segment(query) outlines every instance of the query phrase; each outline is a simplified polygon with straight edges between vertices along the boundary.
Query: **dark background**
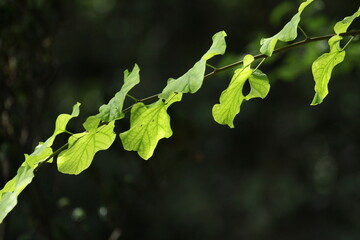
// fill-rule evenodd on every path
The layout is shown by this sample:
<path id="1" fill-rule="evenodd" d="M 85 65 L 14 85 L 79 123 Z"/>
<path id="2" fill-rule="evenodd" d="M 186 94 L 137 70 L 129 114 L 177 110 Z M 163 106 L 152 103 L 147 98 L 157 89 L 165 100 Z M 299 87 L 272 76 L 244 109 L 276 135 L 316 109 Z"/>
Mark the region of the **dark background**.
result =
<path id="1" fill-rule="evenodd" d="M 133 152 L 125 152 L 118 137 L 110 149 L 97 154 L 90 168 L 78 176 L 58 174 L 55 164 L 49 164 L 38 171 L 34 180 L 19 197 L 19 203 L 0 226 L 0 239 L 173 239 L 265 239 L 269 240 L 293 239 L 360 239 L 360 90 L 360 43 L 356 38 L 348 48 L 345 62 L 335 68 L 330 85 L 330 94 L 320 106 L 310 107 L 314 84 L 311 73 L 311 62 L 328 49 L 326 41 L 315 43 L 277 55 L 265 62 L 260 68 L 270 77 L 272 88 L 266 100 L 253 100 L 244 104 L 241 113 L 235 118 L 235 130 L 214 123 L 210 110 L 230 81 L 232 70 L 206 80 L 202 89 L 195 95 L 185 95 L 182 102 L 174 104 L 169 110 L 174 134 L 170 139 L 161 140 L 152 158 L 145 162 Z M 31 153 L 38 142 L 46 140 L 52 133 L 56 117 L 61 113 L 70 113 L 72 105 L 78 101 L 82 103 L 80 118 L 70 121 L 69 128 L 73 133 L 82 131 L 81 123 L 114 95 L 121 87 L 123 70 L 132 68 L 135 62 L 140 66 L 141 83 L 130 93 L 140 99 L 162 91 L 169 77 L 177 78 L 187 71 L 211 45 L 211 35 L 224 29 L 228 34 L 226 55 L 210 61 L 218 67 L 240 59 L 246 53 L 258 54 L 260 37 L 268 37 L 278 32 L 297 10 L 297 1 L 235 0 L 157 0 L 75 0 L 0 0 L 0 174 L 2 186 L 14 176 L 23 159 L 23 153 Z M 304 11 L 301 26 L 311 36 L 333 33 L 332 24 L 353 13 L 358 9 L 357 1 L 325 1 L 317 0 Z M 117 123 L 117 133 L 127 130 L 130 124 L 127 118 Z M 59 136 L 55 143 L 55 149 L 66 142 L 66 136 Z M 359 19 L 350 28 L 360 29 Z"/>

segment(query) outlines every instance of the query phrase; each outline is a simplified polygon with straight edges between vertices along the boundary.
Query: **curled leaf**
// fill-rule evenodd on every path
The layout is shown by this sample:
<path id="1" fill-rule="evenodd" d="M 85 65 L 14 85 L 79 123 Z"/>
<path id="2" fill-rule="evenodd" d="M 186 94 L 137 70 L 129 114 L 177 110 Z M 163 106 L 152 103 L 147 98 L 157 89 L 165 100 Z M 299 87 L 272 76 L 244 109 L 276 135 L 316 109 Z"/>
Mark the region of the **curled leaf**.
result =
<path id="1" fill-rule="evenodd" d="M 334 67 L 343 61 L 345 57 L 346 53 L 344 49 L 340 45 L 340 41 L 344 38 L 338 34 L 346 32 L 348 28 L 354 20 L 356 18 L 360 16 L 360 7 L 353 15 L 346 17 L 341 21 L 337 22 L 334 27 L 334 30 L 337 35 L 330 38 L 328 42 L 330 48 L 330 52 L 325 53 L 313 62 L 312 67 L 312 71 L 314 78 L 315 84 L 314 91 L 315 89 L 315 94 L 313 99 L 311 105 L 317 105 L 323 102 L 324 98 L 328 95 L 328 87 Z"/>
<path id="2" fill-rule="evenodd" d="M 195 65 L 184 74 L 184 75 L 177 79 L 169 78 L 167 85 L 163 90 L 159 97 L 165 100 L 169 98 L 173 93 L 194 93 L 198 91 L 201 87 L 203 82 L 206 66 L 206 61 L 217 55 L 223 55 L 226 49 L 226 41 L 225 43 L 226 32 L 222 31 L 215 34 L 212 39 L 213 41 L 212 45 L 210 48 Z"/>
<path id="3" fill-rule="evenodd" d="M 300 5 L 297 12 L 288 23 L 284 26 L 282 30 L 272 37 L 268 38 L 263 38 L 260 43 L 261 45 L 260 52 L 267 55 L 267 56 L 271 56 L 273 52 L 278 41 L 287 42 L 294 40 L 297 36 L 298 25 L 301 19 L 301 14 L 306 7 L 314 1 L 315 0 L 307 0 Z"/>
<path id="4" fill-rule="evenodd" d="M 34 152 L 29 155 L 25 154 L 25 160 L 29 165 L 31 167 L 34 169 L 38 166 L 38 164 L 46 160 L 46 161 L 51 162 L 51 159 L 47 159 L 52 155 L 53 151 L 51 147 L 57 135 L 61 134 L 62 133 L 67 132 L 66 127 L 69 121 L 73 118 L 78 116 L 80 111 L 79 106 L 80 108 L 81 103 L 77 103 L 73 106 L 73 110 L 71 114 L 60 114 L 57 118 L 55 124 L 55 128 L 52 136 L 49 138 L 44 142 L 40 142 L 36 147 Z"/>
<path id="5" fill-rule="evenodd" d="M 96 116 L 98 117 L 104 122 L 109 122 L 115 120 L 121 119 L 126 115 L 122 112 L 123 110 L 123 106 L 126 96 L 131 89 L 140 82 L 140 74 L 139 76 L 140 69 L 136 63 L 132 71 L 130 73 L 128 70 L 124 71 L 124 83 L 119 92 L 116 93 L 114 97 L 110 100 L 108 104 L 104 105 L 102 105 L 99 109 L 99 114 Z"/>
<path id="6" fill-rule="evenodd" d="M 269 81 L 266 75 L 259 70 L 255 70 L 251 69 L 251 64 L 254 60 L 253 56 L 247 54 L 244 58 L 244 63 L 242 68 L 236 70 L 229 85 L 227 89 L 223 91 L 220 97 L 220 103 L 213 106 L 212 113 L 215 121 L 221 124 L 225 124 L 232 128 L 234 128 L 233 120 L 240 111 L 241 105 L 244 100 L 249 100 L 253 98 L 265 98 L 269 91 L 270 87 Z M 243 90 L 244 84 L 248 79 L 250 84 L 251 89 L 249 93 L 245 96 L 243 94 Z"/>
<path id="7" fill-rule="evenodd" d="M 18 170 L 16 176 L 7 183 L 1 191 L 0 189 L 0 223 L 3 223 L 2 222 L 9 212 L 15 207 L 17 203 L 17 199 L 18 195 L 22 192 L 27 185 L 30 184 L 34 176 L 33 170 L 25 161 Z"/>

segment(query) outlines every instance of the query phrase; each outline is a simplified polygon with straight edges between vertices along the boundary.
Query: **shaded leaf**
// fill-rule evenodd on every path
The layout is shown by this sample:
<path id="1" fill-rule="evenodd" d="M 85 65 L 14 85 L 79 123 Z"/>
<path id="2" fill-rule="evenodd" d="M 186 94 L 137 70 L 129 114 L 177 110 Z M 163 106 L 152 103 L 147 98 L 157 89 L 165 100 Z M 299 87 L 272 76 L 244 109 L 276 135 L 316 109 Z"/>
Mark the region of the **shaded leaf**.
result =
<path id="1" fill-rule="evenodd" d="M 137 151 L 142 158 L 146 160 L 151 157 L 160 139 L 164 138 L 168 138 L 173 134 L 170 125 L 170 117 L 167 112 L 167 109 L 172 103 L 181 101 L 182 95 L 181 93 L 171 95 L 164 103 L 164 100 L 160 99 L 152 105 L 146 105 L 142 103 L 138 103 L 133 106 L 131 110 L 130 129 L 127 131 L 120 134 L 121 139 L 125 150 L 132 151 Z"/>
<path id="2" fill-rule="evenodd" d="M 269 80 L 266 74 L 257 69 L 258 70 L 253 71 L 249 78 L 249 82 L 251 89 L 249 94 L 245 96 L 245 100 L 249 100 L 253 98 L 260 98 L 264 99 L 267 95 L 269 93 L 270 87 Z"/>

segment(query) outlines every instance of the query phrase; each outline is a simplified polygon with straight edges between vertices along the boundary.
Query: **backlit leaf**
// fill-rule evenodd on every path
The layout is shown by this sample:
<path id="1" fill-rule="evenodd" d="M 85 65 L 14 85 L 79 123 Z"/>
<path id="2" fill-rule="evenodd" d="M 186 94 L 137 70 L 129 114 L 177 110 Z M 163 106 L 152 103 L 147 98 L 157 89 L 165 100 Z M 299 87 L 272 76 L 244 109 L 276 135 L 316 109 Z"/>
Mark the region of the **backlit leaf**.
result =
<path id="1" fill-rule="evenodd" d="M 33 170 L 25 161 L 19 169 L 18 168 L 17 174 L 13 179 L 8 182 L 2 190 L 0 190 L 0 223 L 3 223 L 2 222 L 9 212 L 16 206 L 17 202 L 17 198 L 18 196 L 28 184 L 30 184 L 34 176 Z"/>
<path id="2" fill-rule="evenodd" d="M 25 160 L 29 165 L 31 167 L 35 169 L 38 165 L 41 162 L 45 160 L 46 160 L 51 163 L 51 159 L 48 159 L 49 157 L 53 152 L 51 148 L 51 147 L 56 136 L 62 133 L 67 132 L 66 127 L 69 121 L 70 120 L 74 117 L 78 116 L 80 111 L 79 108 L 81 104 L 77 103 L 73 106 L 73 110 L 71 114 L 61 114 L 57 117 L 55 125 L 55 129 L 52 136 L 45 141 L 46 142 L 41 142 L 36 146 L 35 151 L 31 154 L 29 155 L 25 154 Z"/>
<path id="3" fill-rule="evenodd" d="M 323 99 L 327 96 L 328 92 L 328 86 L 331 76 L 333 70 L 335 66 L 343 61 L 345 57 L 345 51 L 340 49 L 339 42 L 342 37 L 338 35 L 336 35 L 329 40 L 330 52 L 322 55 L 317 59 L 316 59 L 312 65 L 312 72 L 314 77 L 315 83 L 315 95 L 312 101 L 311 105 L 316 105 L 322 103 Z"/>
<path id="4" fill-rule="evenodd" d="M 260 52 L 267 55 L 267 56 L 271 56 L 273 52 L 278 41 L 287 42 L 294 40 L 297 36 L 298 25 L 301 19 L 301 14 L 306 7 L 315 0 L 307 0 L 300 5 L 297 12 L 288 23 L 284 26 L 282 30 L 272 37 L 268 38 L 262 39 L 260 43 L 262 45 L 260 49 Z"/>
<path id="5" fill-rule="evenodd" d="M 36 148 L 36 149 L 32 154 L 28 155 L 29 154 L 24 154 L 25 158 L 25 160 L 29 165 L 31 167 L 34 169 L 38 166 L 38 164 L 46 160 L 48 160 L 49 163 L 52 160 L 48 159 L 53 153 L 53 152 L 52 148 L 48 146 L 44 147 L 47 144 L 45 143 L 39 143 L 39 144 Z M 39 148 L 43 149 L 40 151 L 38 151 Z"/>
<path id="6" fill-rule="evenodd" d="M 100 126 L 95 130 L 90 130 L 92 131 L 75 134 L 70 137 L 68 143 L 69 144 L 68 148 L 60 153 L 57 160 L 58 170 L 63 173 L 70 174 L 78 174 L 89 167 L 96 153 L 101 150 L 105 150 L 109 148 L 112 144 L 114 140 L 116 135 L 113 131 L 114 127 L 114 121 L 112 121 L 107 124 Z"/>
<path id="7" fill-rule="evenodd" d="M 249 78 L 249 83 L 251 88 L 250 93 L 245 96 L 245 100 L 249 100 L 253 98 L 260 98 L 264 99 L 267 95 L 269 93 L 270 87 L 269 80 L 266 74 L 257 69 L 258 70 L 253 71 Z"/>
<path id="8" fill-rule="evenodd" d="M 195 65 L 184 74 L 184 75 L 177 79 L 169 79 L 166 87 L 165 87 L 159 97 L 165 100 L 169 98 L 174 92 L 181 93 L 195 93 L 201 88 L 203 81 L 205 73 L 206 65 L 206 61 L 217 55 L 223 55 L 226 49 L 226 41 L 225 43 L 226 32 L 222 31 L 215 34 L 212 39 L 213 41 L 212 45 L 210 48 Z"/>
<path id="9" fill-rule="evenodd" d="M 359 9 L 351 16 L 346 17 L 342 20 L 336 23 L 334 27 L 334 30 L 336 34 L 340 34 L 346 32 L 348 28 L 354 20 L 356 18 L 360 16 L 360 6 Z"/>
<path id="10" fill-rule="evenodd" d="M 73 110 L 71 114 L 61 114 L 57 117 L 55 125 L 55 129 L 51 137 L 44 142 L 40 142 L 36 147 L 33 153 L 29 155 L 25 154 L 25 161 L 20 167 L 17 172 L 16 176 L 8 182 L 0 192 L 0 224 L 8 213 L 16 206 L 17 202 L 17 197 L 23 190 L 32 180 L 34 176 L 34 171 L 42 161 L 50 161 L 50 158 L 53 153 L 53 151 L 51 147 L 56 136 L 61 133 L 66 132 L 66 126 L 70 119 L 79 115 L 79 109 L 80 103 L 76 103 L 73 107 Z"/>
<path id="11" fill-rule="evenodd" d="M 122 111 L 125 98 L 128 92 L 136 85 L 140 82 L 140 76 L 139 74 L 140 70 L 136 63 L 131 73 L 127 69 L 124 73 L 124 83 L 120 91 L 116 93 L 114 97 L 110 100 L 108 104 L 104 105 L 102 105 L 99 109 L 99 114 L 97 115 L 103 122 L 107 122 L 115 120 L 122 119 L 125 115 Z"/>
<path id="12" fill-rule="evenodd" d="M 91 132 L 97 131 L 100 121 L 101 120 L 97 117 L 95 116 L 92 116 L 88 117 L 86 121 L 83 124 L 83 126 L 86 131 Z"/>
<path id="13" fill-rule="evenodd" d="M 241 104 L 245 100 L 249 100 L 253 98 L 265 98 L 268 93 L 270 88 L 269 81 L 266 75 L 259 70 L 252 71 L 251 64 L 254 60 L 253 56 L 248 55 L 244 57 L 244 63 L 242 68 L 236 70 L 230 83 L 227 89 L 223 91 L 220 97 L 220 104 L 215 104 L 212 110 L 212 113 L 215 121 L 221 124 L 227 125 L 232 128 L 234 127 L 233 121 L 235 117 L 240 111 Z M 245 97 L 243 94 L 243 90 L 244 84 L 248 79 L 250 84 L 251 89 L 249 93 Z"/>
<path id="14" fill-rule="evenodd" d="M 328 95 L 328 86 L 334 67 L 340 63 L 344 60 L 346 54 L 344 49 L 340 45 L 340 41 L 344 38 L 339 35 L 335 35 L 329 39 L 328 43 L 330 48 L 330 53 L 325 53 L 315 60 L 312 66 L 312 72 L 314 77 L 315 85 L 314 89 L 315 91 L 315 95 L 312 101 L 311 105 L 317 105 L 323 102 L 324 98 Z M 347 31 L 348 28 L 355 18 L 360 17 L 360 7 L 352 16 L 346 17 L 341 21 L 337 22 L 334 27 L 335 34 L 339 34 Z"/>
<path id="15" fill-rule="evenodd" d="M 138 103 L 133 106 L 131 110 L 130 129 L 127 131 L 120 134 L 121 139 L 125 150 L 132 151 L 137 151 L 142 158 L 146 160 L 151 157 L 160 139 L 164 138 L 168 138 L 173 134 L 170 125 L 170 117 L 167 112 L 167 109 L 172 103 L 180 101 L 182 97 L 181 93 L 175 93 L 166 100 L 160 99 L 152 105 L 146 105 L 142 103 Z"/>

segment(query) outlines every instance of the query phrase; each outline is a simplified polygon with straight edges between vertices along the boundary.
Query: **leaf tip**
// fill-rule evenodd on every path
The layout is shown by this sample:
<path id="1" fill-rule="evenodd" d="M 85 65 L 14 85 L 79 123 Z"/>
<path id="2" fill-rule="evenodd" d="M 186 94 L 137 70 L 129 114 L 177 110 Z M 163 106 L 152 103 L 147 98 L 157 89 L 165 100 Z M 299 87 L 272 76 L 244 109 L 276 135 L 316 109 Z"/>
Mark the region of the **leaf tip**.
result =
<path id="1" fill-rule="evenodd" d="M 316 93 L 310 105 L 313 106 L 315 106 L 320 104 L 324 101 L 323 100 L 319 95 L 320 94 Z"/>

